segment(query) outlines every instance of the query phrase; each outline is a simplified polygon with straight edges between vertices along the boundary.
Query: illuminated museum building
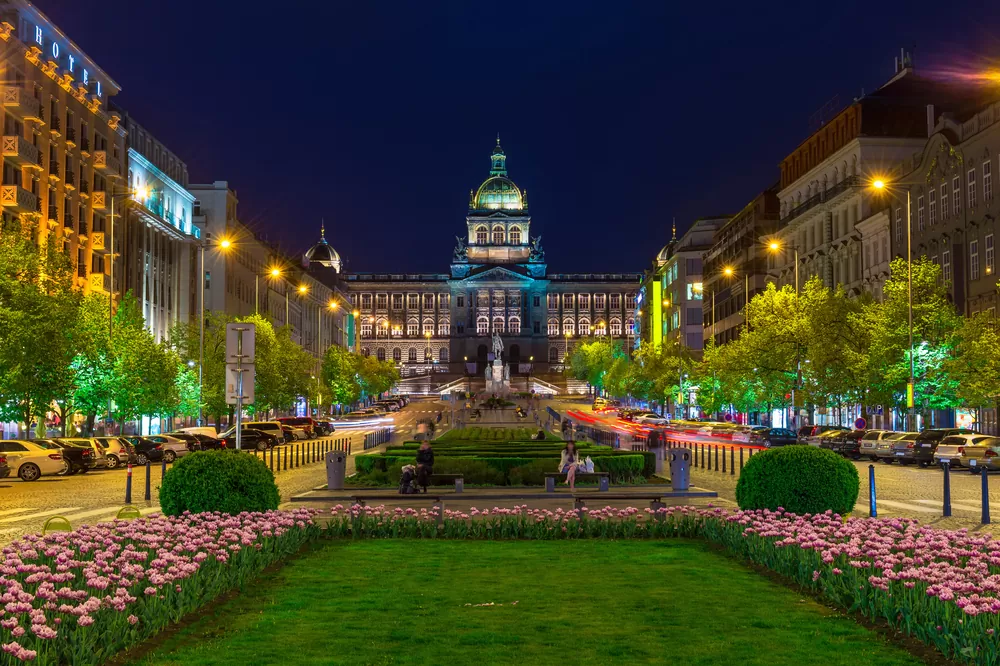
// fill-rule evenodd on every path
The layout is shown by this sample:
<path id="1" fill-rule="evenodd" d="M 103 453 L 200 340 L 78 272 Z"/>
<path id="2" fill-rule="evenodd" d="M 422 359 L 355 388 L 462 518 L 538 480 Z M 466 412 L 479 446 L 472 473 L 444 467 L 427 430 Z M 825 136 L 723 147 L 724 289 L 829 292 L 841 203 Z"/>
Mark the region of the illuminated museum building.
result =
<path id="1" fill-rule="evenodd" d="M 465 233 L 457 239 L 448 274 L 373 273 L 341 273 L 340 282 L 357 311 L 360 352 L 399 362 L 404 376 L 429 372 L 482 373 L 491 348 L 488 338 L 495 331 L 504 338 L 504 359 L 515 375 L 560 370 L 567 350 L 582 337 L 605 334 L 632 344 L 634 339 L 636 296 L 642 274 L 548 274 L 541 238 L 530 236 L 531 219 L 526 193 L 507 176 L 506 156 L 498 140 L 492 154 L 489 176 L 476 190 L 470 191 Z M 340 266 L 340 257 L 325 241 L 309 252 L 324 257 Z"/>

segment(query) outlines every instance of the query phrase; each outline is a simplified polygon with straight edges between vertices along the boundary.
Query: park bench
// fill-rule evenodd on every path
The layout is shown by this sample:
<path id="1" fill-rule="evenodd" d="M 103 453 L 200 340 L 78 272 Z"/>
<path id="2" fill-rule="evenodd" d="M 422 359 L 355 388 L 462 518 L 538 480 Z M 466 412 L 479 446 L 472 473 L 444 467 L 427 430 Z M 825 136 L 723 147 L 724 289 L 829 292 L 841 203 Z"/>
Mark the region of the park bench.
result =
<path id="1" fill-rule="evenodd" d="M 602 494 L 598 499 L 602 502 L 610 500 L 641 500 L 650 502 L 650 509 L 654 511 L 665 506 L 661 501 L 663 496 L 661 493 L 621 493 L 619 494 Z M 592 495 L 577 495 L 573 495 L 575 509 L 581 509 L 585 507 L 588 499 L 593 500 L 596 498 Z"/>
<path id="2" fill-rule="evenodd" d="M 450 482 L 454 483 L 455 491 L 456 495 L 462 493 L 464 488 L 464 478 L 462 474 L 444 474 L 432 473 L 429 478 L 431 485 L 439 485 L 446 482 Z"/>
<path id="3" fill-rule="evenodd" d="M 575 475 L 576 481 L 586 481 L 596 479 L 598 480 L 600 493 L 609 491 L 610 474 L 607 472 L 599 472 L 585 473 L 579 472 Z M 555 493 L 555 482 L 565 482 L 567 474 L 560 472 L 553 472 L 551 473 L 545 473 L 545 488 L 547 493 Z"/>
<path id="4" fill-rule="evenodd" d="M 429 500 L 435 503 L 440 503 L 442 499 L 442 495 L 420 493 L 403 495 L 396 493 L 394 494 L 370 495 L 351 495 L 352 503 L 365 506 L 367 502 L 393 502 L 419 500 Z"/>

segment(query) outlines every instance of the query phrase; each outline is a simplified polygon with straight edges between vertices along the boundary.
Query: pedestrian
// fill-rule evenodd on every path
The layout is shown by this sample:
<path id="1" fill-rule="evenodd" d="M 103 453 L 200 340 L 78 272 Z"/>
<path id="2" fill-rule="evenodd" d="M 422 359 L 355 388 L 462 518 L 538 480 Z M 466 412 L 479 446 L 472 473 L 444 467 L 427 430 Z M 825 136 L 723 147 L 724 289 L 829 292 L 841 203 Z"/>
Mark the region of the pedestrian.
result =
<path id="1" fill-rule="evenodd" d="M 442 413 L 440 410 L 437 414 L 436 419 L 436 423 L 440 424 L 442 420 Z"/>
<path id="2" fill-rule="evenodd" d="M 429 441 L 425 440 L 419 448 L 416 455 L 417 469 L 417 484 L 422 487 L 426 494 L 429 483 L 429 479 L 432 473 L 434 461 L 434 455 L 431 447 Z"/>
<path id="3" fill-rule="evenodd" d="M 559 471 L 567 475 L 566 482 L 570 487 L 571 491 L 575 490 L 575 477 L 578 465 L 580 464 L 579 456 L 575 442 L 570 439 L 562 451 L 560 456 Z"/>

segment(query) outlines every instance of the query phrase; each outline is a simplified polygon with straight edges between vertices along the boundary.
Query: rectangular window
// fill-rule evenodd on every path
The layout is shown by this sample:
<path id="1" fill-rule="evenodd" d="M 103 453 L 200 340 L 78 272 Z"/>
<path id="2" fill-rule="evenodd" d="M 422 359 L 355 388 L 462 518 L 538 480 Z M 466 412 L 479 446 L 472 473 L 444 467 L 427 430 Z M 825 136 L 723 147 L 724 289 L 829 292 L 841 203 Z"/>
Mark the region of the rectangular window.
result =
<path id="1" fill-rule="evenodd" d="M 450 294 L 440 294 L 439 297 L 439 307 L 443 310 L 449 307 L 450 298 Z"/>
<path id="2" fill-rule="evenodd" d="M 960 176 L 954 176 L 952 182 L 952 214 L 957 216 L 961 212 L 960 189 Z"/>
<path id="3" fill-rule="evenodd" d="M 426 335 L 428 334 L 433 335 L 434 333 L 434 324 L 433 320 L 428 320 L 423 323 L 423 334 Z"/>
<path id="4" fill-rule="evenodd" d="M 485 317 L 480 317 L 477 321 L 477 334 L 482 336 L 489 334 L 489 320 Z"/>
<path id="5" fill-rule="evenodd" d="M 968 170 L 967 177 L 968 208 L 971 210 L 975 209 L 977 201 L 976 182 L 976 171 L 975 168 Z"/>
<path id="6" fill-rule="evenodd" d="M 558 310 L 558 295 L 549 293 L 551 294 L 547 294 L 547 306 L 548 310 L 553 311 Z"/>
<path id="7" fill-rule="evenodd" d="M 977 280 L 980 276 L 980 269 L 978 247 L 978 240 L 971 240 L 969 243 L 969 257 L 970 279 L 973 280 Z"/>
<path id="8" fill-rule="evenodd" d="M 985 270 L 987 275 L 993 274 L 995 269 L 994 260 L 995 253 L 994 248 L 994 238 L 993 234 L 989 234 L 984 238 L 985 260 Z"/>
<path id="9" fill-rule="evenodd" d="M 394 293 L 392 296 L 392 308 L 395 310 L 401 310 L 403 307 L 403 294 L 398 293 Z"/>
<path id="10" fill-rule="evenodd" d="M 358 303 L 358 294 L 354 293 L 350 294 L 350 302 L 352 307 L 357 307 Z"/>
<path id="11" fill-rule="evenodd" d="M 703 300 L 703 282 L 687 283 L 687 300 Z"/>
<path id="12" fill-rule="evenodd" d="M 559 325 L 557 320 L 552 319 L 548 321 L 547 330 L 549 336 L 559 336 Z"/>
<path id="13" fill-rule="evenodd" d="M 540 322 L 536 320 L 536 321 L 533 322 L 533 333 L 538 334 L 540 333 Z"/>
<path id="14" fill-rule="evenodd" d="M 942 277 L 945 283 L 951 282 L 952 276 L 950 254 L 950 250 L 943 250 L 941 255 L 942 269 Z"/>
<path id="15" fill-rule="evenodd" d="M 946 184 L 941 184 L 940 189 L 941 217 L 943 221 L 949 217 L 949 203 Z"/>
<path id="16" fill-rule="evenodd" d="M 610 294 L 610 310 L 619 310 L 621 306 L 621 294 Z"/>
<path id="17" fill-rule="evenodd" d="M 581 310 L 589 309 L 590 305 L 590 294 L 580 294 L 578 297 L 578 304 Z"/>
<path id="18" fill-rule="evenodd" d="M 567 310 L 573 309 L 573 294 L 563 294 L 563 308 Z"/>
<path id="19" fill-rule="evenodd" d="M 533 307 L 537 308 L 540 307 L 540 296 L 538 295 L 534 295 L 533 298 Z"/>
<path id="20" fill-rule="evenodd" d="M 423 298 L 423 310 L 434 310 L 434 294 L 425 294 Z"/>
<path id="21" fill-rule="evenodd" d="M 362 309 L 366 310 L 370 310 L 372 307 L 372 294 L 362 294 L 361 300 L 362 306 L 361 304 Z"/>
<path id="22" fill-rule="evenodd" d="M 902 244 L 903 235 L 902 208 L 897 207 L 895 213 L 895 238 L 897 245 Z"/>
<path id="23" fill-rule="evenodd" d="M 417 337 L 419 334 L 419 324 L 415 321 L 409 321 L 407 324 L 407 336 L 413 337 Z"/>
<path id="24" fill-rule="evenodd" d="M 419 308 L 419 294 L 407 294 L 407 308 L 415 310 Z"/>
<path id="25" fill-rule="evenodd" d="M 932 255 L 931 258 L 932 263 L 940 267 L 940 261 L 938 255 Z"/>
<path id="26" fill-rule="evenodd" d="M 458 308 L 464 308 L 464 296 L 459 294 L 456 298 L 456 304 Z"/>
<path id="27" fill-rule="evenodd" d="M 936 193 L 936 189 L 932 187 L 928 192 L 928 221 L 930 226 L 934 226 L 936 223 L 937 206 L 936 202 L 937 198 Z"/>
<path id="28" fill-rule="evenodd" d="M 376 294 L 376 309 L 380 309 L 383 310 L 387 308 L 387 294 Z"/>
<path id="29" fill-rule="evenodd" d="M 361 337 L 366 338 L 370 338 L 372 335 L 372 323 L 368 322 L 363 322 L 361 325 Z"/>
<path id="30" fill-rule="evenodd" d="M 680 312 L 681 311 L 677 310 L 672 313 L 671 320 L 672 329 L 675 330 L 680 327 Z"/>
<path id="31" fill-rule="evenodd" d="M 625 307 L 630 310 L 634 310 L 636 306 L 636 296 L 634 293 L 626 294 L 626 302 Z"/>
<path id="32" fill-rule="evenodd" d="M 443 321 L 438 323 L 438 335 L 442 337 L 448 336 L 450 332 L 450 325 L 448 321 Z"/>
<path id="33" fill-rule="evenodd" d="M 984 201 L 990 201 L 992 198 L 992 170 L 991 161 L 985 161 L 982 166 L 983 178 L 982 182 L 983 188 L 983 195 Z"/>
<path id="34" fill-rule="evenodd" d="M 917 197 L 917 213 L 918 231 L 923 232 L 925 227 L 924 206 L 924 196 Z"/>
<path id="35" fill-rule="evenodd" d="M 605 294 L 594 294 L 594 306 L 596 310 L 604 310 L 606 306 L 605 307 L 605 302 L 606 298 Z"/>

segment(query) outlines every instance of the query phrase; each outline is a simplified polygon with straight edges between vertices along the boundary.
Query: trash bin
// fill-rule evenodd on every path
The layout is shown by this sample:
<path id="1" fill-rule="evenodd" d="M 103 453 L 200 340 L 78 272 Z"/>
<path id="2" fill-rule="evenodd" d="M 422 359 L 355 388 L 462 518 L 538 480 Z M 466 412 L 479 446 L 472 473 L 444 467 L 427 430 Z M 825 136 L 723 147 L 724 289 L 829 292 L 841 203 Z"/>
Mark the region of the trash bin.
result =
<path id="1" fill-rule="evenodd" d="M 328 483 L 328 490 L 343 490 L 345 481 L 347 453 L 343 451 L 334 451 L 326 453 L 326 467 Z"/>
<path id="2" fill-rule="evenodd" d="M 673 490 L 688 490 L 690 483 L 690 468 L 692 457 L 691 450 L 685 448 L 683 449 L 669 449 L 671 486 Z"/>

